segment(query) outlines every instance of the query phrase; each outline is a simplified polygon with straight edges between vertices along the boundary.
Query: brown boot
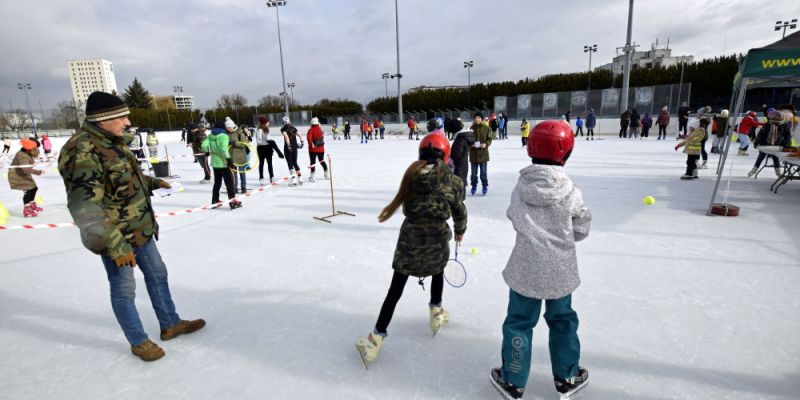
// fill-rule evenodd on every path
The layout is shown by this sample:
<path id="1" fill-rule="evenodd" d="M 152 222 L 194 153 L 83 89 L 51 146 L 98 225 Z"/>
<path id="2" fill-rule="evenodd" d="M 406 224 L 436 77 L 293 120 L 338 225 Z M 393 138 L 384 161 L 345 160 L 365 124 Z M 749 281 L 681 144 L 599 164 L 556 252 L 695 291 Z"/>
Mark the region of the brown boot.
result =
<path id="1" fill-rule="evenodd" d="M 144 342 L 136 346 L 131 346 L 131 350 L 133 354 L 137 356 L 144 361 L 154 361 L 162 358 L 165 354 L 164 350 L 159 347 L 159 346 L 148 339 Z"/>
<path id="2" fill-rule="evenodd" d="M 161 340 L 166 341 L 174 338 L 183 334 L 187 334 L 192 333 L 204 327 L 206 323 L 203 319 L 198 319 L 190 321 L 186 320 L 180 320 L 177 324 L 172 327 L 165 329 L 161 331 Z"/>

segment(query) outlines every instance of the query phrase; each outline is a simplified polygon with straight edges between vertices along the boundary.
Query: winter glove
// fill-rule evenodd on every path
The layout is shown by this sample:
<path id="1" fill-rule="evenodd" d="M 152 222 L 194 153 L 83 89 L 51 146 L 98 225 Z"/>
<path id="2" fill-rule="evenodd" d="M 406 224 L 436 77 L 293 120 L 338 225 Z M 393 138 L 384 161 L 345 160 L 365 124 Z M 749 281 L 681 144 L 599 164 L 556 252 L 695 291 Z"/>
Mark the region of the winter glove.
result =
<path id="1" fill-rule="evenodd" d="M 674 147 L 675 151 L 678 151 L 679 147 L 680 149 L 680 144 L 679 144 Z"/>
<path id="2" fill-rule="evenodd" d="M 136 261 L 134 253 L 131 251 L 125 255 L 114 259 L 114 261 L 117 267 L 123 267 L 128 266 L 132 267 L 132 268 L 136 266 Z"/>
<path id="3" fill-rule="evenodd" d="M 304 147 L 304 143 L 302 140 L 300 144 L 298 147 L 298 148 L 302 149 Z"/>

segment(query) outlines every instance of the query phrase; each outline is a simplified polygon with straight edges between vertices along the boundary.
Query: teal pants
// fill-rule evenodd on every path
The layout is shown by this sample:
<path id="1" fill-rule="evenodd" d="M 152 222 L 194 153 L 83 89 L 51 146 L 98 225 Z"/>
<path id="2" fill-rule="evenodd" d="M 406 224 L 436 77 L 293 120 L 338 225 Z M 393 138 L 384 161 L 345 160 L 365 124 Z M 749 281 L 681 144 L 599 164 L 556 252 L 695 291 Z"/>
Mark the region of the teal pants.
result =
<path id="1" fill-rule="evenodd" d="M 503 325 L 502 359 L 503 363 L 502 369 L 504 380 L 517 387 L 525 387 L 530 373 L 533 329 L 539 320 L 543 300 L 526 297 L 510 289 L 508 309 L 506 318 Z M 571 307 L 571 294 L 562 298 L 553 300 L 544 300 L 545 306 L 544 318 L 549 328 L 549 344 L 552 372 L 553 376 L 564 379 L 577 375 L 580 355 L 580 345 L 577 333 L 579 321 L 576 313 Z"/>

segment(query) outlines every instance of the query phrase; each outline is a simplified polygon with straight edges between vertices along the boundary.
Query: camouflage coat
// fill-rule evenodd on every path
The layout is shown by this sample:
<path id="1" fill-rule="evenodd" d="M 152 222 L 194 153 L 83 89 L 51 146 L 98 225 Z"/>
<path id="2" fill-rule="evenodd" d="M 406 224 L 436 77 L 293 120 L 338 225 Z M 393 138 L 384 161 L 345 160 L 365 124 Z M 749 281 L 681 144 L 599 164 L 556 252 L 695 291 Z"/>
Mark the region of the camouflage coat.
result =
<path id="1" fill-rule="evenodd" d="M 243 165 L 247 164 L 247 154 L 249 151 L 248 144 L 248 140 L 246 135 L 241 128 L 237 128 L 234 132 L 228 133 L 230 158 L 235 165 L 243 166 Z"/>
<path id="2" fill-rule="evenodd" d="M 443 270 L 450 255 L 452 233 L 447 221 L 453 216 L 455 234 L 463 234 L 466 230 L 467 210 L 463 200 L 464 185 L 461 179 L 452 174 L 445 163 L 438 161 L 435 165 L 426 166 L 421 173 L 414 178 L 413 184 L 414 194 L 403 204 L 403 212 L 406 218 L 402 224 L 393 260 L 393 269 L 406 275 L 424 277 L 437 274 Z"/>
<path id="3" fill-rule="evenodd" d="M 65 185 L 69 210 L 79 229 L 83 245 L 95 254 L 105 254 L 112 258 L 118 258 L 145 244 L 154 235 L 157 239 L 158 228 L 150 200 L 153 190 L 158 188 L 161 181 L 143 174 L 135 157 L 128 147 L 132 136 L 117 137 L 88 122 L 64 144 L 59 157 L 59 170 Z"/>

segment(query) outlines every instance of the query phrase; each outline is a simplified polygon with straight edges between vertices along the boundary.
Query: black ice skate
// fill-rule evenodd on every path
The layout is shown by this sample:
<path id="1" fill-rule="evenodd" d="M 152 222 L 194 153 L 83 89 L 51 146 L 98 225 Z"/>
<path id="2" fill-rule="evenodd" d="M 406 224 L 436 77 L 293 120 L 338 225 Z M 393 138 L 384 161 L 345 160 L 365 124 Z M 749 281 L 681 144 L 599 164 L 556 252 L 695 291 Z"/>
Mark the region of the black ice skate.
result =
<path id="1" fill-rule="evenodd" d="M 554 381 L 556 389 L 560 394 L 562 400 L 568 400 L 576 397 L 578 393 L 588 385 L 589 377 L 588 370 L 582 367 L 578 367 L 578 371 L 577 375 L 567 379 L 554 378 Z"/>
<path id="2" fill-rule="evenodd" d="M 495 388 L 501 395 L 504 399 L 508 400 L 521 399 L 524 392 L 524 388 L 519 388 L 515 386 L 505 382 L 501 376 L 502 374 L 499 368 L 492 368 L 490 375 L 490 381 Z"/>

